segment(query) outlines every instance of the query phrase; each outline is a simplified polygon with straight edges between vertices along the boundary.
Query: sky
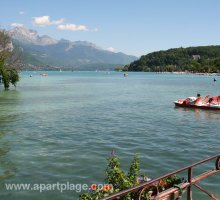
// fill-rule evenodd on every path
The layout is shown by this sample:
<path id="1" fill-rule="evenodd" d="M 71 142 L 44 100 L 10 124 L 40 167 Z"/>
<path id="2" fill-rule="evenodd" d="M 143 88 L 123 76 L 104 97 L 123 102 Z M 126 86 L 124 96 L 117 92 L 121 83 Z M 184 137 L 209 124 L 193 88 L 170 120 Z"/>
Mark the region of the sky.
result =
<path id="1" fill-rule="evenodd" d="M 122 52 L 131 55 L 139 56 L 147 54 L 154 51 L 165 50 L 171 48 L 211 45 L 220 45 L 220 0 L 122 0 L 39 0 L 35 1 L 27 0 L 1 0 L 0 23 L 0 28 L 9 30 L 16 26 L 24 26 L 27 28 L 35 30 L 41 35 L 48 35 L 56 39 L 67 39 L 73 41 L 78 41 L 78 40 L 91 42 L 104 49 L 117 52 Z"/>

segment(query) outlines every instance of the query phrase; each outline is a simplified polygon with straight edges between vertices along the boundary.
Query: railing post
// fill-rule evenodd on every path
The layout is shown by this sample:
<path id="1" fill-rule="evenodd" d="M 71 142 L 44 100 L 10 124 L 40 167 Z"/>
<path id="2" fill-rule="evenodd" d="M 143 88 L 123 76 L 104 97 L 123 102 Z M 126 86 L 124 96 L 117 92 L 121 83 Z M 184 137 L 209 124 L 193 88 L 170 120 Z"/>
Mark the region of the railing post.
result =
<path id="1" fill-rule="evenodd" d="M 191 183 L 192 179 L 192 170 L 191 166 L 188 170 L 188 181 L 190 184 L 188 188 L 187 189 L 187 200 L 192 200 L 192 187 Z"/>
<path id="2" fill-rule="evenodd" d="M 220 200 L 220 198 L 218 198 L 213 194 L 207 191 L 196 183 L 201 180 L 217 173 L 220 173 L 220 154 L 216 155 L 208 158 L 192 164 L 177 170 L 150 181 L 146 182 L 144 182 L 138 185 L 128 189 L 109 195 L 111 196 L 103 197 L 102 200 L 118 200 L 122 198 L 131 193 L 135 193 L 139 196 L 135 199 L 139 198 L 139 200 L 140 200 L 144 191 L 151 186 L 152 186 L 159 181 L 163 179 L 182 172 L 187 170 L 188 176 L 188 180 L 187 182 L 183 182 L 180 187 L 183 191 L 184 193 L 187 188 L 187 200 L 192 200 L 193 196 L 192 191 L 192 187 L 194 186 L 198 188 L 202 191 L 206 193 L 212 198 L 218 200 Z M 200 165 L 214 159 L 216 159 L 215 164 L 215 169 L 213 170 L 208 171 L 204 173 L 195 177 L 193 177 L 193 167 Z M 178 192 L 178 188 L 173 188 L 173 189 L 165 191 L 158 193 L 159 192 L 153 194 L 152 190 L 151 194 L 154 199 L 159 199 L 159 198 L 163 199 L 169 195 L 173 194 L 173 192 Z M 180 195 L 180 190 L 179 193 Z"/>
<path id="3" fill-rule="evenodd" d="M 220 170 L 220 157 L 218 157 L 215 164 L 216 166 L 216 170 Z"/>

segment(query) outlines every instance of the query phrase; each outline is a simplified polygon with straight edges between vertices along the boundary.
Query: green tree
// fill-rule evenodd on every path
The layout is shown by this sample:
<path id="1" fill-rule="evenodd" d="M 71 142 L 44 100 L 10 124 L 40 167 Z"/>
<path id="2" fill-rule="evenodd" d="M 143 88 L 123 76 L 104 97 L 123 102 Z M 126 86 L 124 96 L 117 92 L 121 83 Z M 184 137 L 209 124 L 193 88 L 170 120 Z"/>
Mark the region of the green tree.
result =
<path id="1" fill-rule="evenodd" d="M 220 57 L 220 45 L 216 46 L 207 46 L 199 47 L 179 48 L 171 49 L 164 51 L 153 52 L 146 55 L 141 56 L 140 59 L 133 62 L 129 64 L 124 67 L 129 71 L 154 71 L 152 72 L 167 71 L 171 72 L 174 71 L 180 71 L 201 72 L 205 72 L 212 73 L 220 71 L 219 61 Z"/>
<path id="2" fill-rule="evenodd" d="M 0 30 L 0 76 L 4 85 L 5 90 L 6 89 L 9 89 L 10 85 L 11 84 L 15 86 L 19 80 L 19 76 L 18 69 L 19 58 L 18 49 L 13 47 L 11 39 L 7 33 L 3 30 Z"/>

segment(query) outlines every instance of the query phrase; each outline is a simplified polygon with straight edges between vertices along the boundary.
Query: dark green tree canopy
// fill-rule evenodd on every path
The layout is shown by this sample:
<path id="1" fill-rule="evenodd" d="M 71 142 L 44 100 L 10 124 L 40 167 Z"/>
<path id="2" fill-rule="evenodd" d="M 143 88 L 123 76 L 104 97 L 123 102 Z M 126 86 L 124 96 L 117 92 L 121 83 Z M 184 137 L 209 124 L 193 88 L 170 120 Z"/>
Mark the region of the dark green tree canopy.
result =
<path id="1" fill-rule="evenodd" d="M 165 51 L 161 51 L 150 53 L 146 55 L 142 55 L 140 59 L 133 62 L 128 65 L 124 66 L 124 70 L 133 71 L 148 71 L 157 72 L 166 71 L 170 72 L 175 71 L 184 71 L 197 72 L 220 73 L 220 46 L 201 46 L 199 47 L 180 48 L 170 49 Z"/>
<path id="2" fill-rule="evenodd" d="M 16 84 L 19 80 L 18 68 L 19 56 L 17 49 L 13 47 L 11 39 L 8 35 L 4 30 L 0 30 L 0 73 L 1 81 L 3 82 L 4 86 L 5 89 L 9 89 L 10 85 L 11 84 L 15 86 L 16 86 Z"/>

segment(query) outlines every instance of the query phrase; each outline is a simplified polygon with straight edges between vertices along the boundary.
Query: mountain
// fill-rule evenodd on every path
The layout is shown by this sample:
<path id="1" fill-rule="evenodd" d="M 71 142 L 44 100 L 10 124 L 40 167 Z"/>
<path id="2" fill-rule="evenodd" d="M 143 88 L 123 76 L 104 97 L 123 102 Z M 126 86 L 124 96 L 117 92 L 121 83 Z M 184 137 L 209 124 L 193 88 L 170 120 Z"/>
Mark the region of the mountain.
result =
<path id="1" fill-rule="evenodd" d="M 156 72 L 167 71 L 171 72 L 174 71 L 180 71 L 201 72 L 216 73 L 220 73 L 220 44 L 215 46 L 203 46 L 183 48 L 175 48 L 164 51 L 153 52 L 146 55 L 141 56 L 141 58 L 123 67 L 123 71 L 152 71 Z"/>
<path id="2" fill-rule="evenodd" d="M 14 39 L 18 41 L 22 44 L 30 44 L 44 46 L 58 43 L 58 41 L 46 35 L 40 37 L 37 32 L 37 31 L 29 29 L 26 28 L 22 26 L 19 26 L 9 31 L 9 35 Z"/>
<path id="3" fill-rule="evenodd" d="M 137 57 L 124 54 L 120 52 L 118 53 L 108 51 L 96 46 L 95 44 L 85 41 L 77 41 L 73 42 L 65 39 L 57 40 L 45 35 L 40 37 L 37 32 L 33 30 L 28 29 L 24 27 L 16 27 L 8 32 L 13 39 L 14 43 L 20 47 L 22 51 L 22 55 L 23 69 L 54 69 L 75 70 L 107 70 L 105 69 L 111 70 L 120 65 L 124 65 L 129 63 L 137 59 Z"/>

